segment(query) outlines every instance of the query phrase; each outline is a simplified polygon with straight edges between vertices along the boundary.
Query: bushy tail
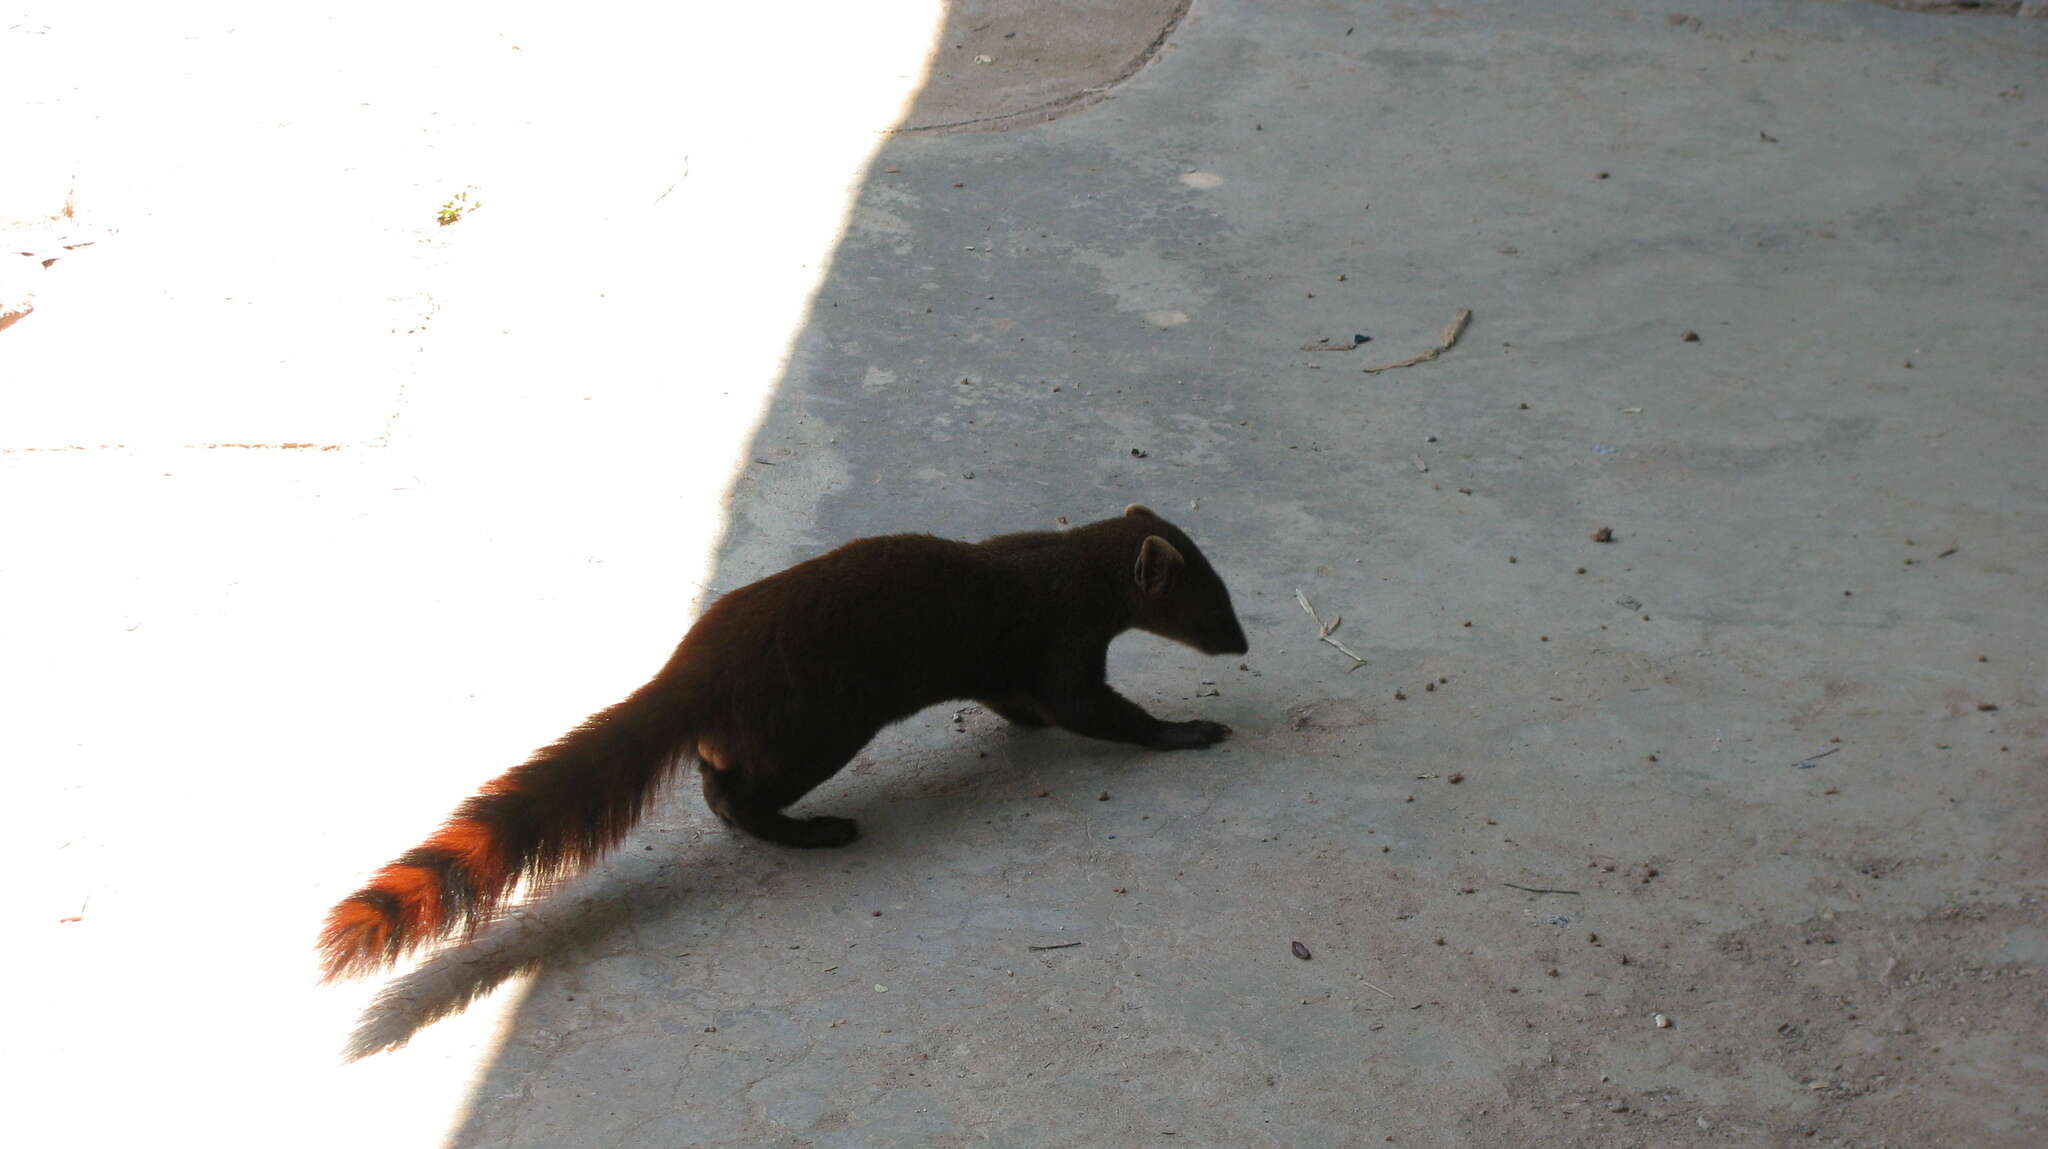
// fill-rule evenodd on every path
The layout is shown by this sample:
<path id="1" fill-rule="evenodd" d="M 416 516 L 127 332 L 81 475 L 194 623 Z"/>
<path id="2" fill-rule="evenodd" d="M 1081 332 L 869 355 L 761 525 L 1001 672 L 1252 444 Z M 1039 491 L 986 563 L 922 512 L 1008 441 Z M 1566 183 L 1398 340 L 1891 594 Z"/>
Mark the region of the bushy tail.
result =
<path id="1" fill-rule="evenodd" d="M 492 916 L 523 878 L 545 883 L 578 872 L 619 842 L 682 759 L 687 732 L 659 677 L 625 701 L 598 714 L 465 800 L 438 832 L 378 871 L 367 885 L 332 908 L 319 939 L 325 980 L 356 975 L 389 965 L 424 944 L 458 932 L 469 934 Z"/>

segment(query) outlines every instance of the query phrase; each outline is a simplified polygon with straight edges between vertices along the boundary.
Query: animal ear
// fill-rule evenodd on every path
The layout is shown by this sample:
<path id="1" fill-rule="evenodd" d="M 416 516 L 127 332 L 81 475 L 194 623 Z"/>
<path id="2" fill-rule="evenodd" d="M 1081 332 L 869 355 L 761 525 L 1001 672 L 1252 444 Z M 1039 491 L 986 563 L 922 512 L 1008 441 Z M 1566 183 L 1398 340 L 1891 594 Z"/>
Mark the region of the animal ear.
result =
<path id="1" fill-rule="evenodd" d="M 1148 536 L 1143 542 L 1134 570 L 1135 579 L 1143 594 L 1156 599 L 1166 593 L 1185 562 L 1180 552 L 1160 536 Z"/>
<path id="2" fill-rule="evenodd" d="M 1126 506 L 1124 513 L 1124 517 L 1135 518 L 1157 519 L 1159 516 L 1151 509 L 1141 504 L 1133 504 Z"/>

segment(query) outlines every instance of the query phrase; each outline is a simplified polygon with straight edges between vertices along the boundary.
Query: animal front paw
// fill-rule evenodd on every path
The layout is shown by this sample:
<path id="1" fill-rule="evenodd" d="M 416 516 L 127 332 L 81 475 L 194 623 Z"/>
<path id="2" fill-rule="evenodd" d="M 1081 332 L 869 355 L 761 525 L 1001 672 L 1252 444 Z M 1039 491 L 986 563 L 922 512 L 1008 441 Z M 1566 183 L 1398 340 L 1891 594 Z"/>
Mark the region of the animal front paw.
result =
<path id="1" fill-rule="evenodd" d="M 1224 740 L 1231 732 L 1231 728 L 1223 724 L 1205 720 L 1190 720 L 1165 724 L 1152 744 L 1156 749 L 1171 750 L 1206 748 Z"/>

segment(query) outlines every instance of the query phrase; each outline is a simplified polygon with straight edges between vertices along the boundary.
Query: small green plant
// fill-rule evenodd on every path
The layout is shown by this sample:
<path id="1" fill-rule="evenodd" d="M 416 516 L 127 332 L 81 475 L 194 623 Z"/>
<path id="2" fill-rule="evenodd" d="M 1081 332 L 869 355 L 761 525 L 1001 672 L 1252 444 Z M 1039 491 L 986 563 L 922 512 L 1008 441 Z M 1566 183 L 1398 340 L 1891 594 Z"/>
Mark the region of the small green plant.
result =
<path id="1" fill-rule="evenodd" d="M 440 226 L 446 227 L 459 221 L 468 213 L 478 210 L 482 207 L 481 201 L 472 202 L 469 197 L 469 191 L 465 190 L 455 194 L 442 204 L 437 214 L 437 219 Z"/>

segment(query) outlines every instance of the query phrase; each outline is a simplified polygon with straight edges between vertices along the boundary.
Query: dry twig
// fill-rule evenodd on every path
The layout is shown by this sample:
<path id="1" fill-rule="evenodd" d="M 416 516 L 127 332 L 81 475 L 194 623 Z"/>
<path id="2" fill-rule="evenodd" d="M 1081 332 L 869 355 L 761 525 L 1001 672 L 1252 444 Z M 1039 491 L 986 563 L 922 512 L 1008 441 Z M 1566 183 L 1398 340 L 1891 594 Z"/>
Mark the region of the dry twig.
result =
<path id="1" fill-rule="evenodd" d="M 1302 591 L 1297 587 L 1296 595 L 1297 601 L 1319 627 L 1319 641 L 1331 646 L 1353 660 L 1353 666 L 1348 670 L 1356 670 L 1359 666 L 1366 665 L 1366 660 L 1332 637 L 1342 623 L 1342 616 L 1335 616 L 1329 623 L 1324 623 Z"/>
<path id="2" fill-rule="evenodd" d="M 1459 308 L 1456 312 L 1453 319 L 1441 332 L 1438 347 L 1405 360 L 1363 368 L 1363 373 L 1374 374 L 1393 369 L 1407 367 L 1434 360 L 1443 352 L 1451 349 L 1459 339 L 1472 316 L 1470 309 Z"/>

